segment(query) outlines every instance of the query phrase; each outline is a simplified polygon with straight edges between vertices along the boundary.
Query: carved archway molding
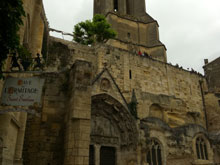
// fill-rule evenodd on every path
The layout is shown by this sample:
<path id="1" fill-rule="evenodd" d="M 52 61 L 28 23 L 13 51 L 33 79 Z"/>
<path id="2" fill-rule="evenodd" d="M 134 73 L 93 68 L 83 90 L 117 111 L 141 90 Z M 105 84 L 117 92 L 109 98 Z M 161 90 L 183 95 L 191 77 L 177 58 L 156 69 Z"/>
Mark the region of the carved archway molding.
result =
<path id="1" fill-rule="evenodd" d="M 133 150 L 137 148 L 138 138 L 138 132 L 136 122 L 134 118 L 130 113 L 121 103 L 111 96 L 106 94 L 101 94 L 93 96 L 92 97 L 92 103 L 91 112 L 92 120 L 91 139 L 91 143 L 97 143 L 101 144 L 117 146 L 121 148 L 121 150 L 125 149 L 126 150 Z"/>

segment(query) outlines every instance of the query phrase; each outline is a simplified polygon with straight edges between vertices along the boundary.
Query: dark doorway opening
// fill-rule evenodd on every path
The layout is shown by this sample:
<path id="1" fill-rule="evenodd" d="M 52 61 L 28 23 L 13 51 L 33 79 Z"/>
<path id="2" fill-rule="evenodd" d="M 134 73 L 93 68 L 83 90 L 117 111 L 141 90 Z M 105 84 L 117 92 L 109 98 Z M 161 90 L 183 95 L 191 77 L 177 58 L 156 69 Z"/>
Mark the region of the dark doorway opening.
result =
<path id="1" fill-rule="evenodd" d="M 95 165 L 95 160 L 94 147 L 93 145 L 90 145 L 89 150 L 89 165 Z"/>
<path id="2" fill-rule="evenodd" d="M 115 148 L 113 147 L 101 147 L 100 154 L 100 165 L 116 165 L 116 161 Z"/>

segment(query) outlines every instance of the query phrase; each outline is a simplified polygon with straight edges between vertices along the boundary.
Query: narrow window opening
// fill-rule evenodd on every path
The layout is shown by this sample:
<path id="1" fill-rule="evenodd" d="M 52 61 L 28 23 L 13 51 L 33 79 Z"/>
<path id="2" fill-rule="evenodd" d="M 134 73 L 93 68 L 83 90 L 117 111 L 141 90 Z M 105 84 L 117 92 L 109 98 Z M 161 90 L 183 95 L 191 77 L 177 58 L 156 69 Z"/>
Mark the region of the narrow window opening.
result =
<path id="1" fill-rule="evenodd" d="M 203 145 L 204 144 L 200 143 L 201 156 L 201 159 L 205 160 L 203 159 L 205 159 L 203 149 Z"/>
<path id="2" fill-rule="evenodd" d="M 118 10 L 118 0 L 114 0 L 114 11 L 117 12 Z"/>
<path id="3" fill-rule="evenodd" d="M 196 143 L 196 148 L 197 154 L 197 158 L 200 159 L 200 154 L 199 145 L 197 141 Z"/>
<path id="4" fill-rule="evenodd" d="M 206 145 L 204 145 L 205 158 L 207 161 L 208 159 L 208 154 Z"/>
<path id="5" fill-rule="evenodd" d="M 151 156 L 150 152 L 152 151 L 148 151 L 147 156 L 147 162 L 151 165 Z"/>
<path id="6" fill-rule="evenodd" d="M 157 152 L 158 164 L 161 165 L 162 165 L 162 159 L 160 146 L 158 146 Z"/>
<path id="7" fill-rule="evenodd" d="M 129 78 L 132 79 L 132 73 L 130 69 L 129 72 Z"/>
<path id="8" fill-rule="evenodd" d="M 152 153 L 153 165 L 157 165 L 156 154 L 155 146 L 153 147 L 152 148 Z"/>
<path id="9" fill-rule="evenodd" d="M 131 35 L 128 31 L 127 36 L 130 40 Z"/>
<path id="10" fill-rule="evenodd" d="M 218 103 L 220 107 L 220 100 L 218 100 Z"/>
<path id="11" fill-rule="evenodd" d="M 130 11 L 129 0 L 126 0 L 126 12 L 129 16 L 131 14 Z"/>

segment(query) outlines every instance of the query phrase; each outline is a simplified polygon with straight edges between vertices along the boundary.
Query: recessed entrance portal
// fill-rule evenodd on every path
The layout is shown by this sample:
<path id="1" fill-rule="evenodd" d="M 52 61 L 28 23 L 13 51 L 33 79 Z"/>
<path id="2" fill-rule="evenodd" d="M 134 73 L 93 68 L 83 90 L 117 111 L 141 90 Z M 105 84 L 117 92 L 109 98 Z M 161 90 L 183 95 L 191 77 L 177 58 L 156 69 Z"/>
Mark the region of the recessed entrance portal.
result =
<path id="1" fill-rule="evenodd" d="M 127 109 L 118 101 L 112 97 L 106 94 L 100 94 L 92 97 L 91 116 L 91 122 L 90 145 L 91 143 L 90 150 L 90 165 L 91 165 L 95 162 L 96 165 L 110 165 L 125 164 L 132 159 L 136 159 L 126 156 L 129 154 L 133 156 L 134 151 L 136 150 L 138 134 L 137 133 L 136 124 L 134 119 Z M 116 153 L 120 153 L 119 155 Z"/>
<path id="2" fill-rule="evenodd" d="M 114 147 L 113 147 L 101 147 L 100 154 L 100 165 L 113 165 L 117 164 L 114 162 L 116 162 L 115 149 Z"/>

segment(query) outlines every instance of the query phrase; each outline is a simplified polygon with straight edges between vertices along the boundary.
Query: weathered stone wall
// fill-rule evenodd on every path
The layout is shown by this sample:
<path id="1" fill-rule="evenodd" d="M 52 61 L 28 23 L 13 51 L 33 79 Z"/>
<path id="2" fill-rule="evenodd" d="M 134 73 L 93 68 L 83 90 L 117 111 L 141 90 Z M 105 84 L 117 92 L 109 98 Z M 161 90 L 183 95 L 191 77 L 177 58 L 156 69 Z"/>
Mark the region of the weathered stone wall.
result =
<path id="1" fill-rule="evenodd" d="M 205 126 L 202 97 L 199 80 L 204 81 L 204 89 L 205 85 L 205 81 L 203 77 L 193 72 L 190 72 L 174 66 L 155 60 L 151 58 L 141 57 L 131 52 L 122 49 L 116 48 L 110 46 L 98 45 L 93 49 L 89 47 L 82 46 L 72 43 L 53 38 L 51 38 L 51 51 L 49 57 L 52 64 L 47 68 L 55 66 L 58 68 L 53 68 L 54 70 L 62 68 L 62 66 L 70 67 L 74 62 L 77 59 L 88 61 L 92 63 L 93 67 L 93 73 L 94 77 L 100 73 L 103 69 L 106 66 L 125 98 L 127 102 L 130 102 L 132 90 L 134 89 L 135 91 L 138 103 L 138 116 L 143 119 L 149 115 L 149 109 L 152 104 L 158 104 L 163 108 L 164 120 L 174 126 L 190 123 L 196 123 Z M 94 87 L 93 92 L 97 94 L 100 90 L 98 86 Z"/>
<path id="2" fill-rule="evenodd" d="M 38 109 L 38 114 L 34 115 L 30 114 L 28 115 L 26 132 L 25 135 L 25 141 L 23 154 L 24 160 L 24 164 L 33 165 L 40 165 L 38 164 L 46 165 L 50 164 L 51 165 L 59 165 L 63 163 L 64 155 L 64 133 L 65 127 L 64 123 L 66 111 L 66 96 L 65 94 L 67 91 L 65 84 L 66 80 L 66 76 L 63 74 L 56 74 L 52 74 L 44 75 L 45 81 L 43 96 L 42 101 L 42 108 Z"/>
<path id="3" fill-rule="evenodd" d="M 164 165 L 212 164 L 214 160 L 219 163 L 219 145 L 218 120 L 218 96 L 209 93 L 205 95 L 204 101 L 202 93 L 207 90 L 206 82 L 203 76 L 166 63 L 166 57 L 165 46 L 159 41 L 158 24 L 148 15 L 142 11 L 145 7 L 139 4 L 143 0 L 137 0 L 132 8 L 126 9 L 124 1 L 118 1 L 120 5 L 119 12 L 130 12 L 133 16 L 142 15 L 138 19 L 113 13 L 108 14 L 107 19 L 118 32 L 118 38 L 110 41 L 106 44 L 98 44 L 92 47 L 80 45 L 72 42 L 50 37 L 47 62 L 45 69 L 47 73 L 40 75 L 46 79 L 42 99 L 42 107 L 38 107 L 36 114 L 17 113 L 0 114 L 0 144 L 0 159 L 5 164 L 12 164 L 49 165 L 89 165 L 89 145 L 94 145 L 95 159 L 97 165 L 100 161 L 101 146 L 113 147 L 115 151 L 117 164 L 124 165 L 135 165 L 146 164 L 146 157 L 151 139 L 157 139 L 161 146 L 162 160 Z M 41 52 L 44 32 L 47 28 L 46 21 L 42 5 L 42 1 L 24 0 L 24 5 L 27 15 L 24 26 L 20 30 L 21 40 L 30 50 L 34 57 L 36 53 Z M 207 148 L 208 160 L 202 160 L 197 157 L 196 137 L 202 137 Z M 109 12 L 113 1 L 108 1 L 109 6 L 105 6 L 104 1 L 97 1 L 100 6 L 104 6 L 103 10 L 95 8 L 96 12 Z M 209 140 L 209 135 L 206 129 L 206 117 L 203 110 L 207 110 L 208 125 L 209 131 L 215 131 Z M 149 54 L 144 57 L 137 54 L 138 50 Z M 131 106 L 132 101 L 136 101 L 135 106 Z M 24 133 L 25 131 L 25 142 L 23 150 Z M 208 69 L 206 74 L 211 75 Z M 1 152 L 2 144 L 4 147 Z"/>
<path id="4" fill-rule="evenodd" d="M 220 57 L 211 62 L 206 64 L 203 68 L 204 68 L 205 76 L 208 84 L 209 90 L 209 92 L 220 93 Z"/>
<path id="5" fill-rule="evenodd" d="M 185 164 L 187 165 L 194 164 L 209 164 L 213 162 L 213 150 L 211 145 L 207 136 L 208 135 L 206 130 L 202 127 L 198 125 L 194 124 L 189 124 L 174 128 L 169 127 L 166 123 L 161 120 L 157 118 L 156 118 L 149 117 L 142 120 L 141 121 L 141 128 L 144 132 L 145 133 L 146 141 L 149 141 L 150 139 L 154 139 L 156 138 L 160 143 L 161 148 L 162 152 L 162 158 L 163 164 L 169 165 L 176 164 L 181 165 Z M 197 137 L 201 137 L 204 139 L 206 146 L 208 158 L 208 160 L 204 160 L 200 159 L 197 158 L 197 152 L 196 141 Z M 142 148 L 148 147 L 143 145 L 142 144 Z"/>
<path id="6" fill-rule="evenodd" d="M 161 121 L 168 124 L 169 129 L 167 133 L 164 132 L 164 128 L 155 132 L 159 128 L 153 127 L 151 131 L 146 134 L 153 138 L 158 138 L 164 144 L 164 163 L 171 164 L 177 161 L 176 156 L 182 162 L 189 163 L 196 158 L 186 159 L 191 154 L 196 154 L 192 147 L 194 135 L 200 131 L 200 126 L 204 133 L 205 121 L 201 91 L 201 88 L 206 90 L 206 84 L 204 78 L 200 75 L 182 69 L 154 59 L 149 57 L 142 57 L 130 51 L 105 45 L 97 45 L 94 47 L 85 46 L 52 37 L 50 37 L 50 43 L 47 70 L 52 71 L 57 73 L 57 75 L 48 75 L 43 100 L 43 107 L 41 117 L 37 119 L 30 118 L 26 133 L 27 141 L 26 139 L 25 161 L 29 162 L 34 159 L 39 164 L 62 162 L 64 157 L 64 164 L 87 164 L 88 158 L 89 144 L 94 144 L 99 138 L 95 139 L 89 136 L 89 130 L 94 128 L 94 124 L 90 125 L 90 116 L 93 122 L 102 122 L 107 125 L 113 119 L 117 119 L 112 114 L 112 119 L 107 119 L 100 116 L 95 113 L 92 117 L 90 106 L 95 104 L 90 103 L 93 96 L 98 96 L 104 94 L 111 96 L 119 102 L 122 106 L 127 107 L 131 99 L 133 89 L 138 103 L 137 110 L 137 114 L 139 119 L 150 117 L 160 118 Z M 118 163 L 124 165 L 130 164 L 144 160 L 140 155 L 144 153 L 141 145 L 139 150 L 123 150 L 114 145 L 117 149 L 117 153 L 121 159 Z M 180 135 L 183 138 L 181 144 L 177 144 L 173 134 L 176 130 L 170 129 L 192 124 L 199 128 L 199 129 L 191 129 L 190 137 L 185 137 L 184 132 Z M 46 145 L 42 139 L 53 139 L 45 149 L 38 147 L 38 144 Z M 56 155 L 59 149 L 65 155 L 53 160 L 50 155 Z M 112 105 L 117 112 L 119 108 L 107 99 L 106 98 L 106 103 Z M 56 125 L 55 131 L 56 135 L 47 132 L 51 132 L 54 124 Z M 114 137 L 110 137 L 114 139 L 105 139 L 104 144 L 109 140 L 115 142 Z M 78 65 L 78 61 L 84 61 L 85 65 Z M 59 146 L 55 147 L 54 141 L 59 141 Z M 181 157 L 178 153 L 184 153 L 186 157 Z M 184 127 L 184 129 L 190 131 L 190 127 Z M 200 81 L 204 81 L 203 86 L 200 86 Z M 213 149 L 209 148 L 210 156 Z M 39 137 L 35 140 L 36 132 Z M 132 157 L 127 155 L 134 155 L 136 152 L 136 156 Z M 96 153 L 100 150 L 96 147 Z M 169 153 L 173 156 L 168 157 Z M 100 107 L 94 109 L 97 111 Z M 103 95 L 101 98 L 105 100 Z M 32 128 L 36 125 L 36 129 Z M 29 146 L 33 143 L 33 147 Z"/>
<path id="7" fill-rule="evenodd" d="M 220 102 L 219 104 L 220 96 L 217 94 L 211 93 L 207 93 L 205 96 L 205 101 L 207 114 L 208 124 L 208 130 L 211 132 L 215 132 L 220 130 L 220 119 L 219 121 L 220 113 Z"/>

